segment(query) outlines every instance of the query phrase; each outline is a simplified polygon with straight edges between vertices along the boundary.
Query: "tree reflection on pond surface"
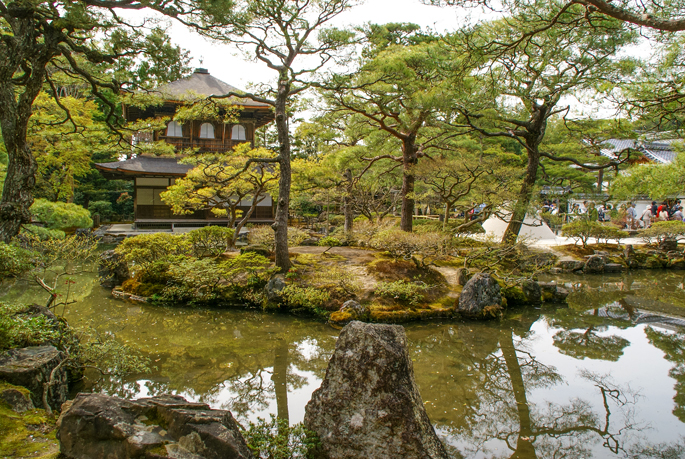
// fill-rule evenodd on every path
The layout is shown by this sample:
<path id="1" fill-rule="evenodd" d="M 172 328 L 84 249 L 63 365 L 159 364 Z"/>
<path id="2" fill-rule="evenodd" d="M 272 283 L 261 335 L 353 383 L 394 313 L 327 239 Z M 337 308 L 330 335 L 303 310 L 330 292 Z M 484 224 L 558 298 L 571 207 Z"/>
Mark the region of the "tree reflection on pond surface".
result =
<path id="1" fill-rule="evenodd" d="M 631 275 L 558 277 L 572 291 L 567 306 L 511 310 L 502 321 L 423 323 L 406 325 L 415 374 L 428 414 L 457 457 L 478 458 L 522 458 L 685 457 L 685 332 L 664 319 L 648 325 L 640 323 L 645 307 L 662 313 L 685 310 L 682 274 L 643 272 Z M 191 309 L 128 304 L 113 299 L 90 278 L 82 277 L 78 281 L 83 293 L 65 314 L 73 325 L 88 324 L 112 333 L 150 357 L 156 367 L 152 373 L 123 381 L 105 380 L 79 388 L 130 397 L 172 392 L 218 407 L 231 409 L 241 422 L 273 413 L 294 423 L 302 421 L 305 405 L 323 377 L 339 331 L 310 319 L 248 311 Z M 3 301 L 32 301 L 33 288 L 19 282 L 6 292 Z"/>

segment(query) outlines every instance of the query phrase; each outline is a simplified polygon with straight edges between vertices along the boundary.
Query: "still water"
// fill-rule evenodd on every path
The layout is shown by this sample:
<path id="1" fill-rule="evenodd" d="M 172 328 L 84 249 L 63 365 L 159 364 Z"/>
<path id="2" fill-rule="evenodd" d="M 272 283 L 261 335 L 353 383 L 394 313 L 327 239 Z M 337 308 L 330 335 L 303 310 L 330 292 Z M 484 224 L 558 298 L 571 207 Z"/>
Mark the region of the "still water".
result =
<path id="1" fill-rule="evenodd" d="M 457 457 L 476 458 L 676 458 L 685 457 L 685 330 L 675 316 L 685 316 L 685 280 L 682 273 L 647 271 L 624 275 L 554 277 L 572 291 L 567 305 L 511 310 L 502 321 L 478 322 L 449 321 L 411 324 L 406 326 L 416 379 L 431 420 Z M 241 422 L 274 414 L 296 423 L 303 419 L 305 405 L 322 380 L 339 331 L 314 320 L 260 312 L 160 307 L 128 303 L 113 299 L 89 274 L 75 279 L 75 302 L 64 313 L 73 326 L 88 325 L 113 334 L 150 357 L 156 368 L 152 373 L 123 380 L 107 380 L 81 388 L 130 398 L 171 392 L 219 408 L 230 409 Z M 46 295 L 25 280 L 0 287 L 0 301 L 22 302 L 45 301 Z"/>

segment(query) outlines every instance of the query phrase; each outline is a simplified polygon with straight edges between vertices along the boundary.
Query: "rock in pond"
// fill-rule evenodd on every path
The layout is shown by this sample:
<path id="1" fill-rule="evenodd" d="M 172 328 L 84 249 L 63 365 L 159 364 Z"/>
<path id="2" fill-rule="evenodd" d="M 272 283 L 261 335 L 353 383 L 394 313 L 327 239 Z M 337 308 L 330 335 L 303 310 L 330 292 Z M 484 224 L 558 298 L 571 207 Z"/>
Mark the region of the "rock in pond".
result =
<path id="1" fill-rule="evenodd" d="M 123 256 L 119 254 L 114 250 L 108 250 L 103 252 L 100 256 L 98 267 L 98 274 L 100 278 L 100 283 L 103 287 L 110 288 L 120 285 L 130 277 L 128 266 Z"/>
<path id="2" fill-rule="evenodd" d="M 268 300 L 274 301 L 279 298 L 279 293 L 286 287 L 285 276 L 281 274 L 277 274 L 271 279 L 269 281 L 264 288 L 264 292 L 267 296 Z"/>
<path id="3" fill-rule="evenodd" d="M 340 309 L 332 314 L 330 318 L 331 322 L 336 323 L 346 323 L 353 320 L 367 320 L 371 312 L 367 306 L 361 304 L 355 300 L 349 300 L 342 304 Z"/>
<path id="4" fill-rule="evenodd" d="M 478 317 L 482 316 L 485 308 L 490 307 L 501 307 L 502 301 L 501 289 L 499 283 L 487 273 L 476 273 L 465 285 L 460 295 L 457 308 L 457 312 L 473 317 Z"/>
<path id="5" fill-rule="evenodd" d="M 585 264 L 583 261 L 573 260 L 561 260 L 555 265 L 559 268 L 564 272 L 572 272 L 584 269 Z"/>
<path id="6" fill-rule="evenodd" d="M 407 350 L 407 340 L 403 327 L 394 325 L 369 324 L 353 321 L 342 329 L 321 387 L 315 391 L 306 407 L 304 422 L 306 428 L 317 433 L 322 446 L 317 457 L 326 459 L 437 458 L 447 458 L 445 447 L 437 436 L 426 413 L 414 379 L 413 366 Z"/>
<path id="7" fill-rule="evenodd" d="M 44 383 L 49 382 L 51 373 L 64 359 L 63 354 L 53 346 L 35 346 L 19 349 L 9 350 L 0 355 L 0 379 L 14 385 L 27 388 L 31 393 L 31 399 L 35 406 L 44 407 L 43 398 Z M 47 393 L 47 402 L 52 409 L 59 410 L 62 404 L 67 400 L 68 390 L 67 370 L 61 365 L 54 373 L 53 382 Z"/>
<path id="8" fill-rule="evenodd" d="M 153 459 L 244 459 L 253 458 L 230 411 L 210 409 L 208 405 L 189 402 L 179 396 L 165 395 L 131 401 L 99 394 L 82 394 L 66 404 L 57 424 L 57 437 L 60 442 L 60 451 L 66 457 L 72 459 L 92 459 L 96 458 L 119 459 L 140 458 Z"/>
<path id="9" fill-rule="evenodd" d="M 595 274 L 604 273 L 605 269 L 605 264 L 606 264 L 604 256 L 600 255 L 592 255 L 587 259 L 583 268 L 584 273 L 591 274 Z"/>
<path id="10" fill-rule="evenodd" d="M 659 242 L 659 246 L 658 246 L 660 251 L 668 252 L 669 251 L 674 251 L 678 249 L 678 244 L 677 239 L 671 238 L 665 238 L 665 239 Z"/>

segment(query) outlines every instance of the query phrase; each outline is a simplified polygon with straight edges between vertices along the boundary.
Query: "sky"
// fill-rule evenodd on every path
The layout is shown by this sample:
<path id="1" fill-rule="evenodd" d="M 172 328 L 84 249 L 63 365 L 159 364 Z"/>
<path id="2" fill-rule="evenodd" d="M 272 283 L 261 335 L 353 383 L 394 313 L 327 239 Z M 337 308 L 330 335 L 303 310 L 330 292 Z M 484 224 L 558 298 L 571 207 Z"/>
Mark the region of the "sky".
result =
<path id="1" fill-rule="evenodd" d="M 192 59 L 191 66 L 207 68 L 212 75 L 225 82 L 244 90 L 249 88 L 249 83 L 266 83 L 274 79 L 275 73 L 262 64 L 246 61 L 235 48 L 228 45 L 214 43 L 201 37 L 178 23 L 172 23 L 170 35 L 175 43 L 190 51 Z M 424 27 L 432 28 L 440 32 L 456 30 L 460 25 L 464 24 L 466 15 L 464 11 L 454 7 L 438 7 L 425 5 L 416 0 L 366 0 L 364 3 L 338 16 L 331 24 L 337 27 L 362 24 L 368 22 L 383 24 L 391 22 L 412 22 Z"/>

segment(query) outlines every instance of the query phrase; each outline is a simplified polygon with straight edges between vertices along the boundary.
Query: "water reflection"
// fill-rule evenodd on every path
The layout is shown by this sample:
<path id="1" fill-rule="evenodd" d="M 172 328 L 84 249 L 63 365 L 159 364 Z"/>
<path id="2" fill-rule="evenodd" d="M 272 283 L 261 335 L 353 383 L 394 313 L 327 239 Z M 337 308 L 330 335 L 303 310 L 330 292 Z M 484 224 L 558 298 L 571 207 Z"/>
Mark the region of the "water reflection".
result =
<path id="1" fill-rule="evenodd" d="M 480 458 L 683 457 L 685 440 L 685 334 L 675 323 L 658 315 L 651 325 L 644 324 L 646 307 L 660 314 L 685 308 L 682 274 L 660 273 L 656 282 L 648 276 L 632 275 L 557 278 L 572 290 L 567 307 L 512 311 L 503 321 L 481 323 L 469 322 L 421 323 L 406 326 L 416 377 L 428 414 L 457 457 Z M 231 409 L 241 422 L 273 413 L 293 423 L 302 421 L 305 405 L 323 377 L 339 331 L 307 319 L 245 311 L 227 311 L 156 307 L 118 302 L 85 277 L 83 293 L 66 314 L 72 324 L 88 324 L 114 333 L 122 340 L 149 356 L 157 367 L 151 374 L 135 376 L 125 381 L 111 380 L 90 383 L 80 389 L 132 397 L 171 392 L 218 407 Z M 30 301 L 33 289 L 20 283 L 4 291 L 8 301 Z"/>

